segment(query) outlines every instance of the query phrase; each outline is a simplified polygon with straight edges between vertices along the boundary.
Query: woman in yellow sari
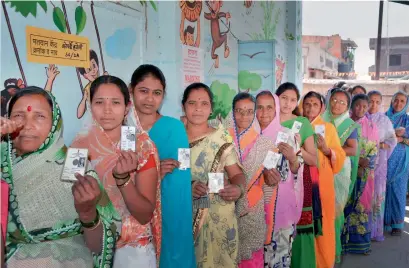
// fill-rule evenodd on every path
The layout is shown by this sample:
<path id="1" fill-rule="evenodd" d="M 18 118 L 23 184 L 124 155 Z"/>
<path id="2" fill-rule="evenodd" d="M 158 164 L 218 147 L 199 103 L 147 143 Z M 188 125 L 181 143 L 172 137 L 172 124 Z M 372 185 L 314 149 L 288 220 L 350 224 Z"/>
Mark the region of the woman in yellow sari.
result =
<path id="1" fill-rule="evenodd" d="M 185 88 L 182 103 L 187 120 L 186 127 L 190 145 L 193 201 L 193 228 L 197 268 L 237 268 L 238 237 L 236 209 L 235 202 L 244 194 L 245 180 L 234 146 L 232 136 L 220 125 L 216 130 L 208 125 L 208 121 L 212 108 L 212 94 L 208 86 L 201 83 L 195 83 Z M 224 178 L 224 188 L 216 193 L 209 193 L 209 177 L 213 177 L 218 172 L 217 176 Z"/>
<path id="2" fill-rule="evenodd" d="M 316 141 L 318 149 L 319 187 L 320 191 L 320 197 L 322 208 L 322 235 L 315 237 L 315 246 L 316 268 L 330 268 L 334 267 L 335 261 L 335 234 L 334 230 L 335 222 L 335 199 L 334 174 L 340 172 L 343 166 L 346 156 L 335 128 L 331 123 L 326 122 L 321 118 L 320 113 L 325 109 L 323 96 L 315 92 L 309 92 L 304 98 L 302 102 L 303 116 L 308 118 L 315 130 Z"/>

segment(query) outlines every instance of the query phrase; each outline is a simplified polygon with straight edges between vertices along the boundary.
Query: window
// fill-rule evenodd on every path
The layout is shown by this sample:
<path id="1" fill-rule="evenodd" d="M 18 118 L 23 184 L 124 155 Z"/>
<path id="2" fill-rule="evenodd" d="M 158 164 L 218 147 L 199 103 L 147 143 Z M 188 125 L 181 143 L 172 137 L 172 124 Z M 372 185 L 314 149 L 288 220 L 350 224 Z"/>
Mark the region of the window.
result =
<path id="1" fill-rule="evenodd" d="M 400 66 L 401 64 L 401 56 L 400 54 L 398 55 L 390 55 L 389 58 L 389 66 Z"/>

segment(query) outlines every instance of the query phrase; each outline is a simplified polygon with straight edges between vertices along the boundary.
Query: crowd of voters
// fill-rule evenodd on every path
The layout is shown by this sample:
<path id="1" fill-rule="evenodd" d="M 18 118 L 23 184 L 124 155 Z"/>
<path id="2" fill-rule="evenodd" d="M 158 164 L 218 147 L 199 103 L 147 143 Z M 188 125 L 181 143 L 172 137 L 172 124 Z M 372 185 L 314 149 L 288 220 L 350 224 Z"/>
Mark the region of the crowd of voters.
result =
<path id="1" fill-rule="evenodd" d="M 233 98 L 231 114 L 222 122 L 209 121 L 214 107 L 212 91 L 204 83 L 193 83 L 185 89 L 181 100 L 184 116 L 179 120 L 159 113 L 166 93 L 166 80 L 160 69 L 152 65 L 141 65 L 134 71 L 129 85 L 115 76 L 103 75 L 94 80 L 90 86 L 87 107 L 90 122 L 85 122 L 69 147 L 88 149 L 88 165 L 85 175 L 75 174 L 76 182 L 61 181 L 67 150 L 63 137 L 63 120 L 59 104 L 50 92 L 41 88 L 30 86 L 18 92 L 8 103 L 6 117 L 1 119 L 1 184 L 8 193 L 7 202 L 2 202 L 2 211 L 8 211 L 7 221 L 2 223 L 2 262 L 9 268 L 39 267 L 44 268 L 64 267 L 167 268 L 281 268 L 333 268 L 345 254 L 371 254 L 371 243 L 383 241 L 386 233 L 399 237 L 403 229 L 409 173 L 409 96 L 400 90 L 394 95 L 387 111 L 382 111 L 382 92 L 368 91 L 360 85 L 352 88 L 337 84 L 323 96 L 316 92 L 309 92 L 301 98 L 299 90 L 293 83 L 283 83 L 278 88 L 259 92 L 256 97 L 242 91 Z M 121 129 L 123 125 L 136 127 L 135 150 L 121 151 Z M 189 149 L 190 168 L 181 168 L 178 149 Z M 210 191 L 209 179 L 215 175 L 222 179 L 219 192 Z"/>

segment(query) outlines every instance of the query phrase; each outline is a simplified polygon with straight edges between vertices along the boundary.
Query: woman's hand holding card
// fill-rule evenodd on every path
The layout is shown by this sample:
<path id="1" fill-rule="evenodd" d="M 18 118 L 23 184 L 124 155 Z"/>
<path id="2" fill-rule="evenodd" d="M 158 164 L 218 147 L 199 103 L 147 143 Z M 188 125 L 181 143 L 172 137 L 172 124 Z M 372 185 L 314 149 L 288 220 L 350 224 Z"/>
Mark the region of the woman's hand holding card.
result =
<path id="1" fill-rule="evenodd" d="M 121 154 L 118 159 L 116 165 L 113 170 L 113 174 L 118 176 L 119 177 L 125 177 L 130 173 L 134 171 L 136 171 L 138 163 L 136 153 L 132 151 L 121 151 Z"/>

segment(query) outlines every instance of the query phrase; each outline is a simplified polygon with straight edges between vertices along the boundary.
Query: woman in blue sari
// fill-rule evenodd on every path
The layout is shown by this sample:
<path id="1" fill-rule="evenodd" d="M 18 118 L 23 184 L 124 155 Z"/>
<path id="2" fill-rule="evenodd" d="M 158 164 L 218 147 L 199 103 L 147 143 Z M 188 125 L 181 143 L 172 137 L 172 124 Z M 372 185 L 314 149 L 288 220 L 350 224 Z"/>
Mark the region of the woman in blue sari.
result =
<path id="1" fill-rule="evenodd" d="M 157 147 L 159 155 L 162 181 L 161 186 L 162 216 L 162 238 L 160 264 L 160 268 L 165 268 L 184 267 L 188 268 L 195 267 L 196 262 L 195 260 L 192 228 L 193 224 L 192 207 L 191 174 L 190 169 L 183 170 L 179 169 L 178 154 L 178 148 L 189 148 L 188 139 L 183 123 L 176 119 L 162 115 L 158 112 L 162 104 L 164 97 L 166 85 L 165 77 L 158 67 L 151 65 L 141 65 L 134 72 L 131 79 L 130 91 L 134 104 L 133 111 L 129 112 L 128 121 L 136 121 L 135 113 L 137 113 L 143 129 L 148 132 L 150 137 Z"/>
<path id="2" fill-rule="evenodd" d="M 409 107 L 409 96 L 400 91 L 394 95 L 389 109 L 386 114 L 392 122 L 397 137 L 398 143 L 388 161 L 387 183 L 385 209 L 385 231 L 391 231 L 391 234 L 395 236 L 400 236 L 404 225 L 406 199 L 406 195 L 409 173 L 409 115 L 406 114 Z"/>

